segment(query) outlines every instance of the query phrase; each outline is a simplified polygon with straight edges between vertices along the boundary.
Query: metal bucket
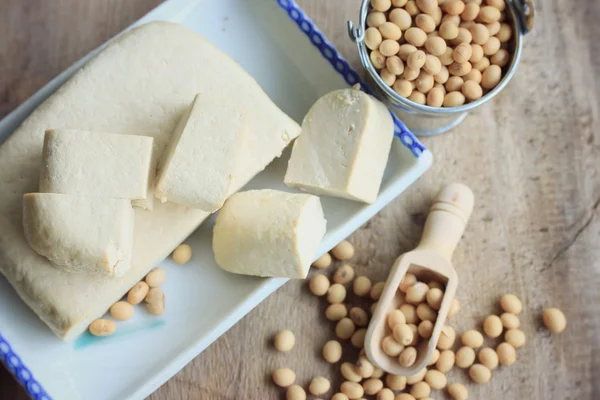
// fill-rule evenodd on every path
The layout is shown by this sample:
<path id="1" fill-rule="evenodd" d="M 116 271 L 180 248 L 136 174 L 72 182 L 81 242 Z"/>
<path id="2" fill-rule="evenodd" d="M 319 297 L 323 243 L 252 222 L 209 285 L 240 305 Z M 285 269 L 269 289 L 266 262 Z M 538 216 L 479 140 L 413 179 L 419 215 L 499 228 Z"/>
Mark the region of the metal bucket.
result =
<path id="1" fill-rule="evenodd" d="M 514 33 L 509 46 L 509 50 L 512 56 L 511 60 L 502 79 L 498 85 L 484 96 L 477 100 L 458 107 L 434 107 L 418 104 L 397 94 L 390 86 L 386 85 L 371 63 L 367 49 L 364 43 L 366 21 L 370 0 L 363 0 L 361 7 L 359 19 L 359 28 L 355 27 L 352 21 L 348 21 L 348 33 L 350 37 L 357 45 L 360 58 L 362 64 L 369 74 L 368 78 L 376 95 L 385 102 L 413 133 L 419 136 L 432 136 L 446 132 L 460 124 L 470 112 L 493 98 L 505 87 L 512 77 L 518 65 L 521 55 L 524 36 L 533 28 L 534 9 L 531 0 L 506 0 L 507 18 L 507 23 L 511 24 Z"/>

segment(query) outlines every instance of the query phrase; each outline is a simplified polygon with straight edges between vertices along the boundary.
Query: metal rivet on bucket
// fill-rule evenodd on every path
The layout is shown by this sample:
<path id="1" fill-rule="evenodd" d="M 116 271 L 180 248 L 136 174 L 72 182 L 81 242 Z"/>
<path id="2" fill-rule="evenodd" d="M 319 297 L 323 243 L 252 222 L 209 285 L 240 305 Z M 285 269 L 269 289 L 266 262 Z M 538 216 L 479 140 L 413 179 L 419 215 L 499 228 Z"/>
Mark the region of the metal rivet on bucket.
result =
<path id="1" fill-rule="evenodd" d="M 455 127 L 465 119 L 468 113 L 495 97 L 507 84 L 514 74 L 521 56 L 524 35 L 532 29 L 534 17 L 534 8 L 531 0 L 506 0 L 507 8 L 509 17 L 507 22 L 511 24 L 514 32 L 511 42 L 511 50 L 512 58 L 504 76 L 498 85 L 483 97 L 473 102 L 457 107 L 442 107 L 438 108 L 418 104 L 399 95 L 390 87 L 385 84 L 371 63 L 364 41 L 366 21 L 370 0 L 363 0 L 360 11 L 359 20 L 359 25 L 355 26 L 351 20 L 347 22 L 349 37 L 356 43 L 362 65 L 367 70 L 369 79 L 377 96 L 384 101 L 407 126 L 414 133 L 419 136 L 431 136 L 443 133 Z"/>

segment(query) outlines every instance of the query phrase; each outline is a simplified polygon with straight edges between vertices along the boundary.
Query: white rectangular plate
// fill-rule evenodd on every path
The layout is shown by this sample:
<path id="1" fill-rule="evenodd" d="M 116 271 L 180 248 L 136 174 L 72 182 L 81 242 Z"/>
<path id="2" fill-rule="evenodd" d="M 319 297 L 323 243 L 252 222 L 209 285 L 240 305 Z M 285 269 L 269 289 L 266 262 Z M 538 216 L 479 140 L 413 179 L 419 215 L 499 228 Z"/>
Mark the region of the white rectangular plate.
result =
<path id="1" fill-rule="evenodd" d="M 161 265 L 167 270 L 168 279 L 164 285 L 168 305 L 165 314 L 160 317 L 151 317 L 140 306 L 136 315 L 130 322 L 119 323 L 117 333 L 109 338 L 94 338 L 87 334 L 73 343 L 63 343 L 28 309 L 4 279 L 0 277 L 0 359 L 23 385 L 32 397 L 38 399 L 141 399 L 155 390 L 265 298 L 284 283 L 286 279 L 263 279 L 230 274 L 221 270 L 214 262 L 211 247 L 212 218 L 197 230 L 187 241 L 194 247 L 194 257 L 188 265 L 178 266 L 166 259 Z M 167 20 L 185 24 L 206 37 L 240 63 L 258 82 L 275 103 L 299 122 L 316 99 L 325 93 L 359 82 L 359 77 L 292 0 L 172 0 L 163 4 L 138 21 L 135 25 L 154 20 Z M 320 249 L 321 254 L 352 233 L 417 179 L 432 163 L 431 153 L 396 119 L 396 135 L 378 201 L 371 205 L 328 197 L 322 197 L 328 230 Z M 0 122 L 0 141 L 8 137 L 26 116 L 90 58 L 95 51 L 65 71 Z M 291 191 L 282 183 L 289 151 L 248 184 L 252 188 L 270 188 Z"/>

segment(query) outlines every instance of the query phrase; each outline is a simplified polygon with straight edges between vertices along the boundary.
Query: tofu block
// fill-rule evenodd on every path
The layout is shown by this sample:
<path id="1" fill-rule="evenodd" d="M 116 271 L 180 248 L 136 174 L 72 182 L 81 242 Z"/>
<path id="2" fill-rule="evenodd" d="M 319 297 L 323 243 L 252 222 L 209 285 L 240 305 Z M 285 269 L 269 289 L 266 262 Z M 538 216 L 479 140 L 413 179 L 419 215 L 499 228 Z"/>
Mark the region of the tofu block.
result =
<path id="1" fill-rule="evenodd" d="M 302 124 L 302 135 L 295 141 L 284 180 L 285 184 L 291 187 L 296 187 L 314 194 L 346 198 L 367 203 L 375 202 L 378 194 L 391 146 L 394 133 L 394 124 L 388 109 L 379 101 L 359 90 L 353 89 L 342 89 L 327 94 L 316 101 L 305 117 Z"/>
<path id="2" fill-rule="evenodd" d="M 217 216 L 213 236 L 213 250 L 217 264 L 223 269 L 233 273 L 266 277 L 280 277 L 305 279 L 326 230 L 326 223 L 319 197 L 307 194 L 298 194 L 272 190 L 254 190 L 235 194 L 227 200 Z"/>
<path id="3" fill-rule="evenodd" d="M 24 236 L 22 216 L 22 200 L 25 193 L 38 191 L 44 132 L 49 126 L 55 129 L 74 128 L 91 131 L 152 136 L 155 142 L 155 155 L 159 160 L 178 123 L 196 93 L 214 94 L 227 99 L 233 106 L 248 110 L 248 133 L 250 137 L 246 150 L 251 154 L 244 176 L 248 180 L 270 163 L 300 133 L 300 127 L 271 101 L 252 77 L 233 60 L 200 35 L 183 25 L 158 21 L 142 25 L 126 32 L 113 41 L 40 105 L 0 147 L 0 270 L 22 299 L 57 336 L 65 340 L 72 340 L 86 330 L 91 321 L 100 317 L 134 285 L 167 256 L 209 216 L 207 212 L 174 204 L 155 202 L 153 211 L 136 208 L 132 262 L 130 270 L 118 279 L 98 274 L 75 274 L 55 268 L 49 261 L 32 250 Z"/>
<path id="4" fill-rule="evenodd" d="M 79 196 L 49 193 L 28 193 L 23 196 L 23 225 L 25 237 L 32 248 L 39 254 L 47 258 L 55 267 L 68 272 L 78 272 L 97 273 L 110 276 L 119 277 L 128 271 L 131 265 L 134 225 L 134 212 L 129 200 L 123 199 Z"/>
<path id="5" fill-rule="evenodd" d="M 82 130 L 58 129 L 50 129 L 45 131 L 42 165 L 39 188 L 41 193 L 53 193 L 120 198 L 139 201 L 135 205 L 152 210 L 152 191 L 154 174 L 153 149 L 154 138 L 146 136 L 103 133 Z"/>
<path id="6" fill-rule="evenodd" d="M 181 119 L 165 152 L 161 161 L 157 175 L 155 196 L 163 202 L 169 201 L 212 213 L 220 208 L 231 192 L 234 174 L 240 161 L 247 127 L 246 115 L 241 109 L 229 106 L 226 101 L 206 94 L 197 94 L 188 111 Z"/>

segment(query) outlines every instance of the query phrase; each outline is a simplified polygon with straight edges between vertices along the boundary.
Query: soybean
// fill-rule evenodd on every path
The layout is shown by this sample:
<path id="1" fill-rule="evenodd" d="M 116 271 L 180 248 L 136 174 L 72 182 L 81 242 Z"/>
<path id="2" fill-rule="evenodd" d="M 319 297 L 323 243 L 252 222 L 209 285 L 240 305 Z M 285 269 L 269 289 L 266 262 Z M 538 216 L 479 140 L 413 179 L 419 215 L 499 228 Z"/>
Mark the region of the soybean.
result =
<path id="1" fill-rule="evenodd" d="M 427 292 L 429 291 L 429 287 L 424 282 L 418 282 L 413 285 L 409 287 L 406 293 L 406 300 L 407 302 L 415 305 L 421 303 L 426 300 Z M 433 77 L 431 77 L 431 82 L 433 87 Z"/>
<path id="2" fill-rule="evenodd" d="M 418 326 L 418 330 L 419 336 L 420 336 L 425 339 L 429 339 L 431 337 L 433 329 L 433 322 L 428 320 L 423 320 Z M 433 88 L 432 91 L 434 90 Z"/>
<path id="3" fill-rule="evenodd" d="M 309 288 L 312 293 L 316 296 L 324 296 L 327 292 L 330 287 L 330 283 L 328 278 L 322 274 L 316 274 L 312 276 L 309 282 Z"/>
<path id="4" fill-rule="evenodd" d="M 475 359 L 475 351 L 471 348 L 467 346 L 463 346 L 456 352 L 455 359 L 455 364 L 460 368 L 464 369 L 470 367 L 474 363 Z"/>
<path id="5" fill-rule="evenodd" d="M 378 29 L 383 39 L 399 40 L 402 36 L 402 32 L 400 28 L 395 23 L 391 22 L 385 22 L 379 26 Z"/>
<path id="6" fill-rule="evenodd" d="M 421 105 L 425 105 L 426 103 L 426 95 L 418 91 L 413 91 L 409 97 L 407 98 L 410 100 L 416 103 Z"/>
<path id="7" fill-rule="evenodd" d="M 399 285 L 399 290 L 404 293 L 406 293 L 408 289 L 416 283 L 417 283 L 417 279 L 415 275 L 410 273 L 407 273 L 403 278 L 400 284 Z"/>
<path id="8" fill-rule="evenodd" d="M 543 321 L 548 330 L 555 333 L 559 333 L 563 332 L 567 325 L 567 321 L 565 316 L 562 311 L 557 308 L 548 308 L 543 311 Z"/>
<path id="9" fill-rule="evenodd" d="M 338 259 L 344 261 L 349 259 L 353 257 L 355 251 L 353 246 L 348 240 L 343 240 L 331 250 L 332 255 Z"/>
<path id="10" fill-rule="evenodd" d="M 144 299 L 148 293 L 149 289 L 149 285 L 146 282 L 142 281 L 136 284 L 128 293 L 127 298 L 127 302 L 134 305 L 141 303 Z"/>
<path id="11" fill-rule="evenodd" d="M 501 320 L 504 327 L 504 328 L 509 329 L 515 329 L 520 327 L 520 322 L 519 318 L 515 315 L 510 313 L 503 313 L 500 317 Z"/>
<path id="12" fill-rule="evenodd" d="M 499 363 L 505 366 L 509 366 L 513 364 L 516 360 L 516 351 L 514 347 L 509 343 L 503 342 L 496 348 L 496 352 L 498 356 Z"/>
<path id="13" fill-rule="evenodd" d="M 489 65 L 483 72 L 482 76 L 482 80 L 481 87 L 488 89 L 492 89 L 497 86 L 501 79 L 502 72 L 500 67 L 496 65 Z M 508 304 L 508 308 L 512 310 L 520 310 L 517 312 L 512 312 L 514 314 L 518 314 L 521 309 L 521 305 L 519 300 L 519 303 L 512 303 Z M 510 311 L 502 306 L 504 311 L 510 312 Z M 486 60 L 488 58 L 483 58 Z"/>
<path id="14" fill-rule="evenodd" d="M 134 313 L 134 309 L 133 305 L 128 302 L 123 301 L 119 301 L 111 306 L 110 311 L 111 316 L 116 319 L 120 321 L 126 321 L 132 318 Z"/>
<path id="15" fill-rule="evenodd" d="M 427 39 L 427 34 L 421 29 L 416 27 L 412 27 L 405 31 L 404 37 L 407 42 L 417 47 L 422 47 L 425 43 Z"/>
<path id="16" fill-rule="evenodd" d="M 499 337 L 502 333 L 503 329 L 502 321 L 498 316 L 494 315 L 490 315 L 483 321 L 483 329 L 486 335 L 491 338 L 495 338 Z"/>
<path id="17" fill-rule="evenodd" d="M 447 383 L 447 379 L 445 375 L 441 372 L 436 370 L 428 370 L 425 376 L 425 380 L 433 389 L 440 390 L 445 387 Z"/>
<path id="18" fill-rule="evenodd" d="M 416 80 L 416 86 L 419 91 L 420 92 L 424 94 L 429 92 L 433 87 L 434 83 L 434 80 L 433 75 L 423 70 L 422 70 Z"/>
<path id="19" fill-rule="evenodd" d="M 416 311 L 417 315 L 421 321 L 429 321 L 434 322 L 437 318 L 437 312 L 426 303 L 422 303 L 417 306 L 417 307 Z"/>
<path id="20" fill-rule="evenodd" d="M 388 374 L 386 377 L 386 384 L 391 390 L 398 391 L 404 390 L 407 384 L 407 378 L 403 376 Z"/>
<path id="21" fill-rule="evenodd" d="M 454 329 L 446 324 L 442 329 L 438 340 L 437 347 L 440 350 L 446 350 L 451 348 L 454 343 L 456 335 Z"/>
<path id="22" fill-rule="evenodd" d="M 385 286 L 385 282 L 376 282 L 372 287 L 370 292 L 370 296 L 372 300 L 378 300 L 380 297 L 383 290 Z"/>
<path id="23" fill-rule="evenodd" d="M 425 47 L 430 54 L 434 56 L 441 56 L 446 50 L 447 46 L 446 41 L 442 38 L 438 36 L 432 36 L 427 39 L 425 43 Z"/>
<path id="24" fill-rule="evenodd" d="M 323 394 L 329 391 L 331 387 L 330 381 L 323 377 L 319 376 L 312 379 L 310 384 L 309 385 L 309 392 L 315 396 Z"/>
<path id="25" fill-rule="evenodd" d="M 526 337 L 523 331 L 522 331 L 518 329 L 509 329 L 505 334 L 504 338 L 507 343 L 511 344 L 514 348 L 519 348 L 525 345 L 526 341 Z"/>
<path id="26" fill-rule="evenodd" d="M 436 363 L 436 367 L 440 372 L 445 373 L 451 370 L 455 363 L 455 353 L 451 350 L 446 350 L 441 352 L 439 358 Z"/>
<path id="27" fill-rule="evenodd" d="M 363 391 L 364 389 L 364 394 L 369 395 L 374 395 L 381 391 L 383 388 L 383 383 L 380 379 L 376 378 L 369 378 L 362 383 Z"/>
<path id="28" fill-rule="evenodd" d="M 337 324 L 335 330 L 336 335 L 338 338 L 346 340 L 351 338 L 354 333 L 356 328 L 352 320 L 346 317 L 341 319 Z"/>
<path id="29" fill-rule="evenodd" d="M 466 80 L 462 87 L 461 91 L 468 100 L 473 101 L 477 100 L 483 96 L 483 90 L 480 85 L 476 81 L 472 80 Z"/>
<path id="30" fill-rule="evenodd" d="M 370 291 L 372 286 L 371 280 L 368 277 L 364 276 L 358 276 L 354 281 L 353 286 L 353 290 L 356 296 L 363 297 L 369 294 Z"/>
<path id="31" fill-rule="evenodd" d="M 373 50 L 369 55 L 371 63 L 372 63 L 375 68 L 380 69 L 385 67 L 386 61 L 386 57 L 378 50 Z"/>
<path id="32" fill-rule="evenodd" d="M 482 346 L 484 342 L 484 340 L 483 335 L 479 332 L 475 330 L 472 329 L 467 331 L 462 334 L 461 338 L 463 345 L 473 348 L 477 348 Z"/>
<path id="33" fill-rule="evenodd" d="M 385 22 L 386 22 L 386 17 L 384 13 L 382 12 L 377 11 L 373 11 L 368 14 L 366 22 L 368 27 L 372 27 L 376 28 L 378 27 Z"/>
<path id="34" fill-rule="evenodd" d="M 348 264 L 344 264 L 336 270 L 333 277 L 333 281 L 336 283 L 343 284 L 347 283 L 353 280 L 355 275 L 354 268 Z M 382 71 L 386 71 L 384 68 Z"/>
<path id="35" fill-rule="evenodd" d="M 277 351 L 284 352 L 288 352 L 294 347 L 295 343 L 295 337 L 293 333 L 289 330 L 282 330 L 277 333 L 274 338 L 274 346 Z"/>
<path id="36" fill-rule="evenodd" d="M 159 287 L 165 281 L 166 277 L 166 275 L 165 270 L 159 267 L 157 267 L 153 269 L 145 276 L 145 281 L 151 289 L 152 288 Z"/>
<path id="37" fill-rule="evenodd" d="M 331 255 L 329 253 L 325 253 L 325 254 L 318 258 L 312 265 L 314 267 L 321 269 L 326 268 L 330 266 L 332 261 Z"/>
<path id="38" fill-rule="evenodd" d="M 359 383 L 347 381 L 342 383 L 340 388 L 342 393 L 344 393 L 348 398 L 352 400 L 361 398 L 364 394 L 364 389 Z"/>
<path id="39" fill-rule="evenodd" d="M 510 60 L 510 56 L 509 52 L 505 49 L 499 49 L 490 59 L 490 60 L 492 64 L 497 65 L 502 68 L 506 66 L 509 62 Z"/>
<path id="40" fill-rule="evenodd" d="M 347 362 L 345 362 L 341 365 L 340 369 L 342 376 L 347 380 L 353 382 L 360 382 L 362 379 L 362 377 L 358 372 L 355 365 L 352 364 Z"/>
<path id="41" fill-rule="evenodd" d="M 159 288 L 151 288 L 145 298 L 146 307 L 149 312 L 154 315 L 162 315 L 165 310 L 165 299 L 164 292 Z"/>
<path id="42" fill-rule="evenodd" d="M 359 307 L 352 307 L 349 314 L 350 318 L 356 326 L 361 327 L 362 327 L 366 326 L 369 322 L 369 318 L 365 310 Z"/>
<path id="43" fill-rule="evenodd" d="M 497 368 L 499 362 L 499 358 L 497 354 L 493 349 L 487 347 L 480 350 L 478 354 L 478 358 L 480 363 L 486 367 L 491 370 Z"/>
<path id="44" fill-rule="evenodd" d="M 443 104 L 444 96 L 445 94 L 443 89 L 434 87 L 428 92 L 426 100 L 427 105 L 433 107 L 441 107 Z"/>
<path id="45" fill-rule="evenodd" d="M 396 341 L 392 336 L 387 336 L 383 339 L 382 344 L 382 346 L 381 344 L 383 352 L 389 356 L 394 357 L 398 356 L 404 349 L 404 346 Z"/>
<path id="46" fill-rule="evenodd" d="M 346 291 L 345 287 L 341 284 L 340 283 L 336 283 L 332 285 L 328 288 L 327 295 L 327 299 L 331 304 L 342 303 L 344 300 L 346 296 Z"/>
<path id="47" fill-rule="evenodd" d="M 431 15 L 425 14 L 423 13 L 416 16 L 415 21 L 416 26 L 426 33 L 430 33 L 434 31 L 436 26 L 435 20 L 434 19 Z"/>
<path id="48" fill-rule="evenodd" d="M 418 399 L 421 399 L 427 397 L 431 393 L 431 389 L 430 385 L 426 382 L 422 381 L 413 385 L 410 390 L 410 394 L 414 397 Z"/>
<path id="49" fill-rule="evenodd" d="M 383 40 L 382 34 L 380 32 L 377 28 L 373 27 L 370 27 L 366 29 L 365 34 L 365 39 L 364 41 L 366 46 L 371 50 L 376 50 L 379 46 Z"/>
<path id="50" fill-rule="evenodd" d="M 402 366 L 407 368 L 412 366 L 415 362 L 417 356 L 417 352 L 415 348 L 413 347 L 407 347 L 400 353 L 399 358 L 399 362 Z"/>
<path id="51" fill-rule="evenodd" d="M 92 335 L 101 337 L 108 336 L 114 333 L 116 329 L 116 325 L 113 321 L 105 319 L 97 319 L 92 322 L 89 326 L 89 331 Z"/>
<path id="52" fill-rule="evenodd" d="M 390 9 L 392 4 L 391 0 L 371 0 L 370 3 L 373 8 L 374 9 L 378 11 L 384 12 Z"/>
<path id="53" fill-rule="evenodd" d="M 287 388 L 286 395 L 286 400 L 306 400 L 306 393 L 304 389 L 300 386 L 296 384 L 295 384 Z"/>
<path id="54" fill-rule="evenodd" d="M 473 42 L 480 45 L 484 45 L 489 39 L 489 32 L 486 26 L 482 24 L 478 23 L 473 25 L 470 29 L 470 34 L 471 32 Z"/>
<path id="55" fill-rule="evenodd" d="M 473 364 L 469 369 L 469 375 L 471 379 L 475 382 L 479 384 L 483 384 L 488 383 L 491 378 L 491 371 L 485 366 L 481 364 Z"/>
<path id="56" fill-rule="evenodd" d="M 289 368 L 279 368 L 274 371 L 272 375 L 273 382 L 278 386 L 285 388 L 291 386 L 295 382 L 296 376 L 295 372 Z"/>
<path id="57" fill-rule="evenodd" d="M 423 70 L 432 75 L 435 75 L 441 72 L 442 66 L 441 62 L 438 57 L 428 54 L 427 56 L 426 54 L 426 59 L 425 63 L 422 68 L 423 68 Z"/>
<path id="58" fill-rule="evenodd" d="M 386 60 L 386 67 L 388 71 L 395 75 L 400 75 L 403 73 L 404 69 L 404 64 L 402 60 L 401 60 L 399 56 L 395 55 L 395 56 L 388 57 Z"/>
<path id="59" fill-rule="evenodd" d="M 405 31 L 412 26 L 412 18 L 410 14 L 404 9 L 400 8 L 395 8 L 390 12 L 389 16 L 389 20 L 398 26 L 402 31 Z"/>
<path id="60" fill-rule="evenodd" d="M 190 261 L 190 260 L 192 256 L 192 249 L 190 245 L 183 243 L 185 244 L 181 244 L 173 251 L 172 256 L 172 258 L 174 262 L 181 265 L 185 264 Z"/>
<path id="61" fill-rule="evenodd" d="M 465 97 L 461 92 L 455 91 L 454 92 L 450 92 L 446 94 L 444 99 L 443 106 L 448 107 L 457 107 L 463 105 L 465 102 Z"/>
<path id="62" fill-rule="evenodd" d="M 417 71 L 422 67 L 423 67 L 426 61 L 426 53 L 420 50 L 417 50 L 409 55 L 407 61 L 407 66 L 412 69 Z"/>
<path id="63" fill-rule="evenodd" d="M 461 43 L 454 48 L 452 57 L 455 62 L 461 64 L 468 62 L 472 55 L 472 48 L 470 44 L 466 43 Z"/>
<path id="64" fill-rule="evenodd" d="M 448 392 L 453 399 L 456 400 L 467 400 L 468 398 L 468 392 L 467 388 L 463 385 L 459 383 L 453 383 L 448 386 Z M 469 3 L 472 4 L 474 3 Z"/>
<path id="65" fill-rule="evenodd" d="M 399 310 L 392 310 L 388 315 L 387 320 L 388 326 L 392 329 L 397 325 L 402 324 L 406 324 L 406 318 L 404 314 Z"/>
<path id="66" fill-rule="evenodd" d="M 337 363 L 341 359 L 342 355 L 342 346 L 338 341 L 334 340 L 330 340 L 323 346 L 322 353 L 324 359 L 328 362 L 332 364 Z"/>
<path id="67" fill-rule="evenodd" d="M 328 306 L 325 311 L 325 315 L 328 320 L 333 321 L 338 321 L 347 316 L 348 313 L 347 308 L 344 304 L 335 303 Z"/>

